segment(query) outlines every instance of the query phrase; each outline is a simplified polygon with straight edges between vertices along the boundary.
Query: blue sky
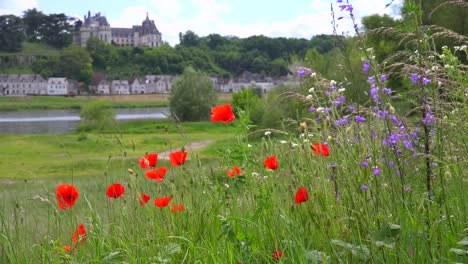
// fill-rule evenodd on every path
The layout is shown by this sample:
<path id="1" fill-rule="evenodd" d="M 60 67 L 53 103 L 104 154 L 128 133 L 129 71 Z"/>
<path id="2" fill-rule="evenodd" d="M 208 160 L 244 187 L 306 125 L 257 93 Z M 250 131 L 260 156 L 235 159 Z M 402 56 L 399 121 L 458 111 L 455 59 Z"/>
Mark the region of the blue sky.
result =
<path id="1" fill-rule="evenodd" d="M 92 14 L 100 12 L 106 16 L 111 26 L 120 27 L 130 27 L 141 23 L 145 18 L 148 11 L 150 19 L 155 20 L 156 25 L 163 35 L 163 39 L 173 45 L 178 44 L 178 33 L 191 30 L 201 36 L 213 33 L 243 37 L 262 34 L 273 37 L 300 37 L 309 38 L 318 34 L 332 34 L 330 10 L 331 3 L 336 7 L 336 0 L 233 0 L 229 1 L 225 0 L 116 0 L 112 1 L 96 0 L 61 1 L 53 0 L 0 0 L 0 15 L 11 14 L 21 15 L 24 10 L 35 7 L 45 13 L 64 13 L 70 16 L 82 17 L 90 10 Z M 402 0 L 396 0 L 392 6 L 388 8 L 384 6 L 392 0 L 349 0 L 354 7 L 354 12 L 359 21 L 362 16 L 378 13 L 381 14 L 385 13 L 396 16 L 398 4 Z M 352 34 L 352 24 L 346 13 L 335 10 L 339 16 L 343 15 L 345 18 L 339 21 L 338 33 Z"/>

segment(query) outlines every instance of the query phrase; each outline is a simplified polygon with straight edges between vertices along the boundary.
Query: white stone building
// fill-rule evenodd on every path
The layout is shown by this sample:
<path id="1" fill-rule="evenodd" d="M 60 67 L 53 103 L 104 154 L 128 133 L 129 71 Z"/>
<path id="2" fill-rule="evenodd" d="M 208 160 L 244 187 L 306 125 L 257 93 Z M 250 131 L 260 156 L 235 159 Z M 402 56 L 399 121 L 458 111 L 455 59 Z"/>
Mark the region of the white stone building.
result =
<path id="1" fill-rule="evenodd" d="M 47 88 L 47 94 L 50 95 L 68 95 L 69 93 L 69 85 L 71 85 L 68 79 L 64 77 L 52 77 L 48 79 Z"/>
<path id="2" fill-rule="evenodd" d="M 163 75 L 146 75 L 145 77 L 146 93 L 170 93 L 172 88 L 172 85 L 176 78 L 175 76 Z"/>
<path id="3" fill-rule="evenodd" d="M 85 47 L 89 38 L 92 37 L 96 37 L 107 43 L 112 43 L 118 46 L 149 47 L 160 47 L 162 44 L 162 36 L 155 24 L 154 20 L 150 20 L 148 15 L 141 25 L 135 25 L 130 28 L 112 28 L 108 22 L 105 16 L 102 16 L 101 13 L 96 13 L 93 17 L 88 10 L 88 16 L 85 15 L 83 23 L 79 30 L 74 33 L 73 38 L 75 44 L 80 46 Z"/>
<path id="4" fill-rule="evenodd" d="M 106 80 L 102 79 L 97 85 L 95 89 L 97 94 L 106 95 L 110 94 L 111 92 L 110 86 L 110 82 Z"/>

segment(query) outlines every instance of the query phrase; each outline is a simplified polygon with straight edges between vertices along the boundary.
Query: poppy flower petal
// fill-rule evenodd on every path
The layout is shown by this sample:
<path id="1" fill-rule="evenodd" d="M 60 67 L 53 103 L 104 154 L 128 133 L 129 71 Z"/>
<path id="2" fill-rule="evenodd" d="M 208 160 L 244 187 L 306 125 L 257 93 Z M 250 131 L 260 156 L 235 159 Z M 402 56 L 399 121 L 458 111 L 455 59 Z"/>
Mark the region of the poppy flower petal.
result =
<path id="1" fill-rule="evenodd" d="M 72 235 L 72 239 L 73 243 L 77 243 L 82 244 L 86 241 L 87 237 L 86 231 L 83 224 L 80 224 L 74 231 Z"/>
<path id="2" fill-rule="evenodd" d="M 168 205 L 172 199 L 172 196 L 166 196 L 168 197 L 157 198 L 154 200 L 154 204 L 158 207 L 160 208 L 164 207 Z"/>
<path id="3" fill-rule="evenodd" d="M 175 205 L 171 206 L 171 212 L 175 213 L 176 212 L 183 212 L 184 210 L 184 205 L 182 204 L 178 204 L 180 205 Z"/>
<path id="4" fill-rule="evenodd" d="M 58 205 L 61 210 L 65 210 L 73 207 L 79 195 L 79 193 L 77 189 L 72 185 L 68 184 L 61 184 L 57 186 L 56 191 L 56 200 L 57 198 Z"/>
<path id="5" fill-rule="evenodd" d="M 299 187 L 296 193 L 295 198 L 295 203 L 297 204 L 308 201 L 309 196 L 308 191 L 303 187 Z"/>
<path id="6" fill-rule="evenodd" d="M 159 182 L 163 182 L 162 181 L 167 172 L 167 168 L 163 167 L 156 168 L 158 169 L 146 171 L 145 176 L 149 179 L 153 179 Z"/>
<path id="7" fill-rule="evenodd" d="M 213 107 L 211 111 L 212 114 L 210 118 L 212 122 L 222 122 L 225 124 L 234 120 L 235 120 L 235 116 L 232 110 L 232 108 L 230 104 L 223 104 L 225 105 L 221 105 Z"/>
<path id="8" fill-rule="evenodd" d="M 178 151 L 170 154 L 170 162 L 173 166 L 177 166 L 182 165 L 184 164 L 188 153 L 186 152 Z"/>
<path id="9" fill-rule="evenodd" d="M 115 183 L 111 185 L 107 188 L 106 195 L 110 198 L 117 198 L 123 196 L 125 190 L 124 186 L 118 183 Z"/>
<path id="10" fill-rule="evenodd" d="M 270 168 L 268 169 L 276 170 L 278 167 L 278 163 L 277 159 L 275 155 L 272 156 L 267 158 L 264 162 L 265 167 Z"/>
<path id="11" fill-rule="evenodd" d="M 146 194 L 142 193 L 140 195 L 139 202 L 140 206 L 144 206 L 150 199 L 150 196 Z"/>

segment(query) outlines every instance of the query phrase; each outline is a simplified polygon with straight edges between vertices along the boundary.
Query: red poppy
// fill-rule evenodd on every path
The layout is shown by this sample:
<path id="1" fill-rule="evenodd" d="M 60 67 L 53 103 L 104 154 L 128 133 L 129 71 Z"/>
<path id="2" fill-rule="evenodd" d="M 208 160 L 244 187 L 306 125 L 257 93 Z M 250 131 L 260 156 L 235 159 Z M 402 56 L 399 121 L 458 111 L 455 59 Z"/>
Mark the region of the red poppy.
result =
<path id="1" fill-rule="evenodd" d="M 58 204 L 58 205 L 61 210 L 65 210 L 74 206 L 75 202 L 79 195 L 79 193 L 77 189 L 72 185 L 68 184 L 60 184 L 56 189 L 56 197 Z"/>
<path id="2" fill-rule="evenodd" d="M 170 202 L 172 200 L 172 196 L 168 196 L 166 197 L 160 198 L 156 198 L 154 201 L 154 203 L 157 207 L 161 208 L 167 206 Z"/>
<path id="3" fill-rule="evenodd" d="M 140 206 L 142 206 L 146 204 L 150 199 L 150 196 L 146 194 L 142 193 L 141 192 L 139 200 Z"/>
<path id="4" fill-rule="evenodd" d="M 211 109 L 212 116 L 211 114 L 211 121 L 216 122 L 222 122 L 225 124 L 234 120 L 235 120 L 235 117 L 230 104 L 225 104 L 223 105 L 216 106 Z"/>
<path id="5" fill-rule="evenodd" d="M 124 193 L 125 189 L 124 186 L 118 183 L 115 183 L 111 185 L 107 188 L 106 195 L 110 198 L 116 198 L 121 197 Z"/>
<path id="6" fill-rule="evenodd" d="M 171 212 L 175 213 L 176 212 L 183 212 L 184 210 L 184 205 L 182 204 L 178 204 L 180 205 L 175 205 L 171 206 Z"/>
<path id="7" fill-rule="evenodd" d="M 227 171 L 227 175 L 233 178 L 237 175 L 241 174 L 241 171 L 239 167 L 235 166 L 232 168 L 234 169 L 230 169 Z"/>
<path id="8" fill-rule="evenodd" d="M 309 196 L 308 191 L 303 187 L 299 187 L 295 196 L 295 203 L 297 204 L 308 201 Z"/>
<path id="9" fill-rule="evenodd" d="M 179 151 L 171 153 L 170 154 L 170 163 L 174 166 L 178 166 L 184 164 L 188 153 L 186 152 Z"/>
<path id="10" fill-rule="evenodd" d="M 316 143 L 312 143 L 311 146 L 315 154 L 325 156 L 325 157 L 329 156 L 329 150 L 327 145 L 323 143 L 320 144 Z"/>
<path id="11" fill-rule="evenodd" d="M 162 181 L 167 172 L 167 168 L 163 167 L 159 167 L 158 169 L 152 170 L 147 170 L 145 174 L 148 179 L 153 179 L 159 182 L 163 182 Z"/>
<path id="12" fill-rule="evenodd" d="M 264 161 L 264 165 L 268 168 L 274 170 L 276 170 L 278 168 L 278 164 L 277 159 L 275 155 L 272 155 L 274 156 L 269 157 Z"/>
<path id="13" fill-rule="evenodd" d="M 68 245 L 64 245 L 63 248 L 66 252 L 70 252 L 70 254 L 73 250 L 73 252 L 76 251 L 76 247 L 72 246 L 74 247 Z"/>
<path id="14" fill-rule="evenodd" d="M 74 244 L 78 244 L 76 243 L 82 244 L 86 241 L 87 237 L 86 231 L 83 224 L 80 224 L 74 231 L 72 235 L 72 240 Z"/>
<path id="15" fill-rule="evenodd" d="M 145 169 L 151 167 L 155 167 L 157 163 L 158 155 L 156 154 L 148 154 L 138 160 L 139 163 L 141 168 Z"/>
<path id="16" fill-rule="evenodd" d="M 283 253 L 281 252 L 283 251 L 275 250 L 273 252 L 273 258 L 277 260 L 282 257 Z"/>

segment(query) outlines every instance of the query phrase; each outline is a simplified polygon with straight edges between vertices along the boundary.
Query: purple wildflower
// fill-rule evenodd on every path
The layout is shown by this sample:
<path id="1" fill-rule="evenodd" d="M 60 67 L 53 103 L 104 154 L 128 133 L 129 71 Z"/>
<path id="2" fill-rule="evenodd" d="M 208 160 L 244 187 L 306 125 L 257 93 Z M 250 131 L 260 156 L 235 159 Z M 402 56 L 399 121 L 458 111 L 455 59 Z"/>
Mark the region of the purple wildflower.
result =
<path id="1" fill-rule="evenodd" d="M 381 173 L 379 168 L 378 167 L 374 167 L 373 170 L 373 174 L 377 176 L 381 175 L 379 174 Z"/>
<path id="2" fill-rule="evenodd" d="M 339 106 L 340 105 L 346 101 L 346 98 L 345 97 L 340 95 L 341 96 L 338 96 L 336 101 L 335 101 L 332 103 L 336 106 Z"/>
<path id="3" fill-rule="evenodd" d="M 355 121 L 358 123 L 363 123 L 366 119 L 363 117 L 358 115 L 358 116 L 355 117 Z"/>
<path id="4" fill-rule="evenodd" d="M 397 117 L 394 115 L 389 119 L 394 123 L 397 123 L 398 121 Z"/>
<path id="5" fill-rule="evenodd" d="M 363 71 L 364 73 L 368 73 L 369 69 L 370 69 L 370 65 L 368 61 L 365 61 L 363 64 Z"/>
<path id="6" fill-rule="evenodd" d="M 348 117 L 344 117 L 335 121 L 336 125 L 340 126 L 344 126 L 344 125 L 348 124 L 349 120 Z"/>
<path id="7" fill-rule="evenodd" d="M 344 2 L 342 1 L 344 0 L 338 0 L 335 2 L 340 3 Z"/>
<path id="8" fill-rule="evenodd" d="M 419 75 L 415 73 L 411 73 L 410 78 L 412 83 L 414 84 L 418 84 L 419 76 Z"/>
<path id="9" fill-rule="evenodd" d="M 391 95 L 392 91 L 392 89 L 390 88 L 383 88 L 382 91 L 384 94 Z"/>
<path id="10" fill-rule="evenodd" d="M 355 106 L 351 105 L 349 107 L 349 111 L 353 112 L 355 110 Z"/>
<path id="11" fill-rule="evenodd" d="M 388 165 L 390 166 L 388 167 L 393 167 L 394 165 L 394 161 L 389 161 Z"/>
<path id="12" fill-rule="evenodd" d="M 341 10 L 339 11 L 343 11 L 343 10 L 347 11 L 352 12 L 353 8 L 352 4 L 347 4 L 349 5 L 341 5 L 339 6 Z"/>
<path id="13" fill-rule="evenodd" d="M 366 161 L 362 161 L 361 164 L 362 167 L 368 167 L 369 166 L 367 162 Z"/>
<path id="14" fill-rule="evenodd" d="M 387 75 L 386 74 L 382 74 L 380 77 L 381 82 L 385 82 L 387 79 Z"/>
<path id="15" fill-rule="evenodd" d="M 317 109 L 311 106 L 308 110 L 310 112 L 315 112 L 316 110 Z"/>
<path id="16" fill-rule="evenodd" d="M 432 83 L 432 80 L 424 77 L 422 79 L 422 85 L 427 85 Z"/>
<path id="17" fill-rule="evenodd" d="M 363 184 L 360 186 L 360 190 L 363 191 L 367 191 L 369 189 L 368 186 L 367 186 Z"/>
<path id="18" fill-rule="evenodd" d="M 426 126 L 431 126 L 435 124 L 435 118 L 431 110 L 429 110 L 426 114 L 426 115 L 422 121 Z"/>
<path id="19" fill-rule="evenodd" d="M 375 77 L 373 76 L 369 76 L 368 78 L 368 82 L 372 84 L 372 85 L 375 84 Z"/>
<path id="20" fill-rule="evenodd" d="M 309 68 L 299 68 L 297 71 L 297 75 L 300 76 L 302 76 L 306 74 L 309 74 L 313 71 Z"/>

